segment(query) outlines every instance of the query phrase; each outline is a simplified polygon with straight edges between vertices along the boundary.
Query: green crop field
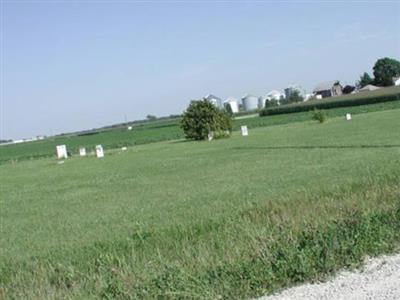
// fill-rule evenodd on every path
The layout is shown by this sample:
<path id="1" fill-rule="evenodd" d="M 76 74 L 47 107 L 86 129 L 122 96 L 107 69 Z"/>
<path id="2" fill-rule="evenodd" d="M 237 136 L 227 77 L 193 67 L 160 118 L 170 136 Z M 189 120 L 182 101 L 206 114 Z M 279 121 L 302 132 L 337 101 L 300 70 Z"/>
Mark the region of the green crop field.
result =
<path id="1" fill-rule="evenodd" d="M 243 299 L 259 296 L 302 281 L 319 279 L 342 268 L 357 266 L 365 256 L 398 250 L 400 238 L 400 109 L 391 107 L 387 110 L 356 114 L 350 122 L 345 121 L 342 111 L 337 111 L 340 117 L 331 116 L 325 124 L 310 121 L 310 115 L 290 114 L 298 122 L 282 121 L 285 116 L 254 118 L 248 137 L 242 137 L 236 131 L 231 138 L 206 142 L 172 140 L 134 146 L 123 152 L 117 149 L 108 151 L 103 159 L 74 156 L 61 164 L 51 157 L 14 162 L 4 161 L 0 166 L 1 195 L 0 200 L 1 235 L 0 240 L 0 299 Z M 143 130 L 143 138 L 157 140 L 169 136 L 182 137 L 177 126 Z M 72 145 L 106 143 L 101 134 L 71 138 Z M 6 151 L 18 152 L 21 157 L 30 149 L 20 146 Z M 268 121 L 277 126 L 257 127 L 257 120 Z M 110 144 L 116 142 L 131 133 L 122 130 Z M 239 122 L 250 122 L 249 118 Z"/>
<path id="2" fill-rule="evenodd" d="M 267 107 L 259 112 L 261 116 L 294 113 L 312 110 L 316 108 L 321 109 L 330 109 L 342 107 L 348 107 L 361 106 L 371 104 L 381 104 L 385 102 L 398 101 L 400 100 L 400 86 L 390 86 L 392 87 L 381 88 L 374 91 L 362 92 L 335 97 L 326 98 L 317 100 L 317 99 L 273 107 Z"/>

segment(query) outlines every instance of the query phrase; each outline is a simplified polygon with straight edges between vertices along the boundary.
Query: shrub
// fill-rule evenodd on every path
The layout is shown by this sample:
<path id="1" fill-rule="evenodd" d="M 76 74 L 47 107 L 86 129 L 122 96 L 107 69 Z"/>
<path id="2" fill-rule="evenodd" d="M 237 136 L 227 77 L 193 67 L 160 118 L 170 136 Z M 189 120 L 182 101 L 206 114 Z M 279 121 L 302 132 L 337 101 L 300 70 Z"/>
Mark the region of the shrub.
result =
<path id="1" fill-rule="evenodd" d="M 315 120 L 321 122 L 319 123 L 324 123 L 326 121 L 327 117 L 326 113 L 322 110 L 320 110 L 314 109 L 313 116 L 311 117 Z"/>
<path id="2" fill-rule="evenodd" d="M 230 115 L 226 112 L 219 109 L 205 98 L 204 100 L 192 101 L 187 109 L 184 113 L 181 122 L 181 126 L 187 139 L 204 140 L 208 138 L 209 133 L 213 133 L 213 138 L 218 138 L 230 136 L 230 133 L 232 129 L 232 120 Z"/>
<path id="3" fill-rule="evenodd" d="M 304 97 L 302 96 L 298 90 L 293 90 L 295 91 L 292 91 L 287 99 L 285 99 L 286 103 L 297 103 L 302 102 L 304 101 Z"/>

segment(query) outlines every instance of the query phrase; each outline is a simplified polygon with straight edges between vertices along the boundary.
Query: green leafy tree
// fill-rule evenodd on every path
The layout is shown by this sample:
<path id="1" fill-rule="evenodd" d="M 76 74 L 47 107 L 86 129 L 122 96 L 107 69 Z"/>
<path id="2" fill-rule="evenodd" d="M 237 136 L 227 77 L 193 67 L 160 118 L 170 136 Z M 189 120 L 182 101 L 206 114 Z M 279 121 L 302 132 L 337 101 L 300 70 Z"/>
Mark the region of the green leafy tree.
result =
<path id="1" fill-rule="evenodd" d="M 304 100 L 303 96 L 302 96 L 298 90 L 295 90 L 291 92 L 287 100 L 287 103 L 294 103 L 303 102 Z"/>
<path id="2" fill-rule="evenodd" d="M 213 132 L 214 138 L 227 137 L 229 136 L 232 129 L 232 120 L 230 115 L 226 112 L 217 108 L 217 107 L 205 99 L 202 100 L 192 101 L 187 109 L 184 113 L 181 122 L 181 126 L 187 139 L 204 140 L 208 138 L 209 133 Z"/>
<path id="3" fill-rule="evenodd" d="M 390 86 L 394 84 L 393 81 L 393 77 L 400 76 L 400 63 L 398 60 L 389 58 L 385 57 L 387 58 L 378 59 L 375 64 L 373 68 L 373 71 L 375 79 L 374 81 L 376 85 L 381 86 Z"/>
<path id="4" fill-rule="evenodd" d="M 359 81 L 356 84 L 356 85 L 359 89 L 364 87 L 370 84 L 372 84 L 374 83 L 374 79 L 366 72 L 364 72 L 360 77 Z"/>
<path id="5" fill-rule="evenodd" d="M 272 100 L 266 100 L 265 103 L 265 108 L 269 108 L 274 107 L 279 105 L 279 104 L 278 100 L 274 99 L 270 99 Z"/>

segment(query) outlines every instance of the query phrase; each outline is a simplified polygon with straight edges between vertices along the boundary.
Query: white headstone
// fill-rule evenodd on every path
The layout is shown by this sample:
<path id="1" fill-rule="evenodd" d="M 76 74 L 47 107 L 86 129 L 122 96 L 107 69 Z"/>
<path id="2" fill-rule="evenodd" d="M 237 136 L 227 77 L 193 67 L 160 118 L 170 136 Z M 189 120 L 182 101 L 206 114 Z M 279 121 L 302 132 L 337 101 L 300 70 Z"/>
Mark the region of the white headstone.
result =
<path id="1" fill-rule="evenodd" d="M 102 145 L 97 145 L 96 148 L 96 154 L 97 158 L 101 158 L 104 157 L 104 153 Z"/>
<path id="2" fill-rule="evenodd" d="M 248 129 L 246 125 L 245 126 L 241 126 L 241 132 L 242 136 L 248 136 Z"/>
<path id="3" fill-rule="evenodd" d="M 316 99 L 322 99 L 322 95 L 316 95 Z"/>
<path id="4" fill-rule="evenodd" d="M 132 126 L 128 126 L 128 129 L 129 131 L 132 130 Z"/>
<path id="5" fill-rule="evenodd" d="M 57 154 L 57 158 L 59 159 L 68 158 L 68 155 L 66 145 L 57 145 L 56 148 Z"/>
<path id="6" fill-rule="evenodd" d="M 208 141 L 211 141 L 213 139 L 214 133 L 212 130 L 210 133 L 209 131 L 208 137 Z"/>
<path id="7" fill-rule="evenodd" d="M 352 119 L 352 117 L 350 113 L 347 113 L 346 116 L 346 120 L 348 121 Z"/>
<path id="8" fill-rule="evenodd" d="M 122 151 L 126 151 L 127 149 L 127 147 L 122 147 L 121 149 Z"/>
<path id="9" fill-rule="evenodd" d="M 80 156 L 86 156 L 86 149 L 84 147 L 80 147 L 82 148 L 79 148 L 79 152 Z"/>

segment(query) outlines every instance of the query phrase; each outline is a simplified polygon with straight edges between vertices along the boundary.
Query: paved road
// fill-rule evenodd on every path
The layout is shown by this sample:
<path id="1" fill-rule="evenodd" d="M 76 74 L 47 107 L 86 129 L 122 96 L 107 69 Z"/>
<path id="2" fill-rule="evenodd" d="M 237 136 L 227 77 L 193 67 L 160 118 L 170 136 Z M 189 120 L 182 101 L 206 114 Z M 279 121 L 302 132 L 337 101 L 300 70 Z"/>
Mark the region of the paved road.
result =
<path id="1" fill-rule="evenodd" d="M 322 299 L 347 300 L 390 300 L 400 300 L 400 254 L 392 256 L 385 256 L 378 258 L 370 259 L 366 261 L 366 265 L 358 271 L 352 272 L 343 272 L 339 274 L 333 279 L 327 282 L 318 284 L 306 284 L 288 289 L 276 295 L 262 297 L 258 300 L 318 300 Z"/>

